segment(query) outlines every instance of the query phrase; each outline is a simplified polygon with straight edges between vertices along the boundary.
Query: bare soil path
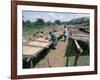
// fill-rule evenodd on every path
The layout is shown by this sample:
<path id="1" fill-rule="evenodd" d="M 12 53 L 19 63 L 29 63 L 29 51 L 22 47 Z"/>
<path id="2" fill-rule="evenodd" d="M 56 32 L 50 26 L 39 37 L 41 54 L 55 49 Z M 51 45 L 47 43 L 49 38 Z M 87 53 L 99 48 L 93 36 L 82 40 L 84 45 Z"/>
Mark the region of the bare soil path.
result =
<path id="1" fill-rule="evenodd" d="M 46 55 L 44 59 L 40 60 L 40 61 L 36 66 L 35 68 L 39 68 L 52 67 L 64 67 L 66 64 L 66 58 L 68 57 L 64 57 L 65 55 L 66 48 L 68 43 L 66 42 L 68 41 L 65 42 L 61 40 L 60 40 L 57 45 L 55 50 L 50 49 L 50 50 L 47 55 Z"/>

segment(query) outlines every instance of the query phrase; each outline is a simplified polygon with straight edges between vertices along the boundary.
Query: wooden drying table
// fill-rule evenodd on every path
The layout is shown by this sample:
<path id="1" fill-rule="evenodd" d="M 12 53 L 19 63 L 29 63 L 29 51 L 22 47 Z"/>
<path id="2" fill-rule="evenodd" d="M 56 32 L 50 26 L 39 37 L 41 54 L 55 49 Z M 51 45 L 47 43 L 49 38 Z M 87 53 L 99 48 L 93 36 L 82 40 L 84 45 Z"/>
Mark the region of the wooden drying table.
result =
<path id="1" fill-rule="evenodd" d="M 42 38 L 39 38 L 34 41 L 31 41 L 29 42 L 25 45 L 23 45 L 23 59 L 24 57 L 31 58 L 29 57 L 33 58 L 37 56 L 40 52 L 51 45 L 51 41 L 50 43 L 49 41 Z"/>
<path id="2" fill-rule="evenodd" d="M 31 41 L 26 44 L 23 45 L 23 51 L 22 56 L 23 54 L 23 59 L 26 58 L 27 60 L 25 61 L 30 62 L 30 67 L 33 68 L 33 63 L 32 59 L 36 57 L 37 57 L 38 54 L 51 45 L 51 42 L 47 40 L 46 40 L 43 38 L 39 38 L 34 41 Z"/>
<path id="3" fill-rule="evenodd" d="M 78 59 L 82 53 L 83 51 L 82 47 L 81 49 L 79 42 L 78 44 L 78 41 L 81 41 L 89 43 L 90 36 L 89 33 L 87 33 L 80 31 L 76 29 L 73 29 L 73 31 L 71 35 L 70 34 L 70 38 L 74 40 L 76 47 L 77 48 L 79 52 L 77 56 L 76 54 L 74 66 L 78 65 L 77 64 Z"/>

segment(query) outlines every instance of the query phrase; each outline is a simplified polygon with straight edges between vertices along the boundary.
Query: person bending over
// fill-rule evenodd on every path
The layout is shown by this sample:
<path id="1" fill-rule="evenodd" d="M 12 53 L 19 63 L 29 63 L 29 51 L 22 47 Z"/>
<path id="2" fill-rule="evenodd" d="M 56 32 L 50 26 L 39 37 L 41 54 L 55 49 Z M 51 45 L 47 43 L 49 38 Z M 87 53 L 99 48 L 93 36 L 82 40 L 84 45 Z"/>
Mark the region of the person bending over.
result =
<path id="1" fill-rule="evenodd" d="M 56 34 L 53 32 L 49 32 L 50 37 L 50 41 L 52 41 L 52 49 L 56 49 L 57 41 L 58 41 L 57 38 Z"/>

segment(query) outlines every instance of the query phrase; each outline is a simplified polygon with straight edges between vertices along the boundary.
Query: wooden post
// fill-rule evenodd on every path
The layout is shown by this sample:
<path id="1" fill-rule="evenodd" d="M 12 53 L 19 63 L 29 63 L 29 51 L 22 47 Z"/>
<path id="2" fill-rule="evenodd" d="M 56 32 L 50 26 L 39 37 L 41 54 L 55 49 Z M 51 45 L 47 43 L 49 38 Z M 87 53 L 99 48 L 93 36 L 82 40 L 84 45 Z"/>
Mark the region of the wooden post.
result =
<path id="1" fill-rule="evenodd" d="M 33 63 L 32 58 L 28 58 L 27 61 L 28 62 L 30 63 L 30 68 L 33 68 Z"/>
<path id="2" fill-rule="evenodd" d="M 66 66 L 68 66 L 69 58 L 69 56 L 67 56 Z"/>
<path id="3" fill-rule="evenodd" d="M 33 62 L 31 58 L 30 63 L 30 68 L 33 68 Z"/>
<path id="4" fill-rule="evenodd" d="M 83 51 L 82 49 L 76 40 L 74 40 L 77 48 L 81 54 Z"/>
<path id="5" fill-rule="evenodd" d="M 77 53 L 75 57 L 75 61 L 74 66 L 78 65 L 77 64 L 78 58 L 79 60 L 80 55 L 83 51 L 83 50 L 80 46 L 76 40 L 74 40 L 77 48 L 79 52 L 80 53 Z"/>

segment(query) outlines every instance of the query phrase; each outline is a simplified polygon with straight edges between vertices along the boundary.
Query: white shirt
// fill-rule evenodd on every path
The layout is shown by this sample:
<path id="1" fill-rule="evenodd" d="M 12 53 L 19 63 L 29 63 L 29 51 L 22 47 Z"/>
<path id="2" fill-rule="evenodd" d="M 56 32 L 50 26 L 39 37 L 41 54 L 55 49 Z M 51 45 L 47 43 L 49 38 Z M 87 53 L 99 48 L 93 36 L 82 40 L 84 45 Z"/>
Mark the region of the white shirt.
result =
<path id="1" fill-rule="evenodd" d="M 64 28 L 65 34 L 63 34 L 67 36 L 68 30 L 67 32 L 67 28 Z"/>

